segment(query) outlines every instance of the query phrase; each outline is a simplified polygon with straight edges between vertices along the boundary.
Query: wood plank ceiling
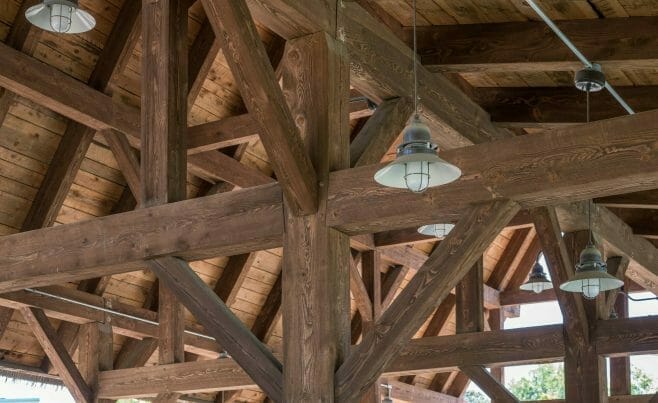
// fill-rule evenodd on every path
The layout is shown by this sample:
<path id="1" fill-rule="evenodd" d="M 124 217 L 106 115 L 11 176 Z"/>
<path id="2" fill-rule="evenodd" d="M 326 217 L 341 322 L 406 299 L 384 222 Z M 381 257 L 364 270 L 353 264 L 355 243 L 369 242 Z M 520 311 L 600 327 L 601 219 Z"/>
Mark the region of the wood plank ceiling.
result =
<path id="1" fill-rule="evenodd" d="M 545 128 L 581 122 L 584 116 L 583 97 L 571 87 L 576 65 L 521 0 L 419 0 L 419 51 L 422 62 L 436 75 L 444 74 L 490 114 L 495 124 L 529 136 Z M 52 209 L 52 225 L 70 224 L 134 208 L 139 195 L 138 151 L 121 138 L 102 130 L 89 135 L 88 145 L 71 133 L 73 124 L 65 117 L 23 97 L 0 90 L 0 116 L 4 116 L 0 130 L 0 236 L 49 225 L 47 219 L 35 226 L 35 206 Z M 273 166 L 243 103 L 238 86 L 200 2 L 191 2 L 188 25 L 189 61 L 188 132 L 190 139 L 186 197 L 190 198 L 268 183 L 275 180 Z M 96 29 L 80 35 L 57 35 L 26 26 L 21 11 L 30 0 L 10 0 L 0 3 L 0 40 L 78 81 L 97 87 L 117 102 L 136 108 L 140 107 L 142 52 L 138 12 L 130 0 L 80 0 L 81 6 L 93 13 L 97 21 Z M 579 47 L 595 50 L 600 40 L 609 44 L 608 53 L 598 55 L 609 80 L 638 111 L 658 108 L 658 39 L 654 38 L 658 19 L 658 1 L 596 0 L 543 0 L 538 3 L 556 21 L 588 20 L 563 25 Z M 276 348 L 283 342 L 280 322 L 282 247 L 229 257 L 219 256 L 189 264 L 259 339 Z M 436 245 L 436 240 L 419 237 L 412 231 L 397 230 L 352 238 L 355 270 L 362 270 L 362 252 L 377 248 L 381 252 L 382 300 L 388 302 L 405 287 Z M 492 295 L 516 289 L 525 279 L 540 248 L 535 231 L 527 218 L 523 226 L 503 228 L 484 253 L 482 279 Z M 157 310 L 158 282 L 146 266 L 134 271 L 63 286 L 111 299 L 127 306 Z M 0 354 L 3 360 L 56 372 L 21 313 L 7 309 L 0 313 Z M 654 242 L 658 237 L 658 197 L 655 190 L 634 195 L 599 199 L 597 203 L 610 207 L 639 234 Z M 361 95 L 354 90 L 350 105 L 353 152 L 364 152 L 364 143 L 377 136 L 377 150 L 369 149 L 366 164 L 391 158 L 399 125 L 379 131 L 365 124 L 373 112 L 356 97 Z M 410 43 L 411 0 L 357 0 L 358 4 L 389 27 L 396 36 Z M 136 340 L 114 333 L 115 367 L 157 364 L 158 358 L 152 339 L 137 346 Z M 404 382 L 459 396 L 469 380 L 456 373 L 422 374 L 402 378 Z M 456 334 L 454 299 L 432 311 L 414 337 Z M 259 24 L 258 31 L 276 74 L 286 41 Z M 120 37 L 113 29 L 126 34 L 106 83 L 98 82 L 97 63 L 108 63 L 104 51 Z M 624 114 L 605 93 L 593 97 L 593 119 L 608 118 Z M 75 335 L 77 331 L 52 318 L 68 351 L 76 352 Z M 225 398 L 259 402 L 265 397 L 255 388 L 226 394 Z M 353 328 L 361 329 L 358 292 L 353 288 Z M 487 301 L 483 301 L 493 327 L 500 303 Z M 399 114 L 409 114 L 408 99 L 391 104 Z M 59 203 L 40 196 L 45 191 L 62 193 Z M 197 321 L 186 309 L 184 318 L 190 327 Z M 16 36 L 28 27 L 28 38 L 17 41 Z M 499 37 L 487 41 L 487 32 L 494 30 Z M 188 351 L 186 362 L 200 358 Z M 382 122 L 384 117 L 374 114 L 373 122 Z M 521 41 L 517 38 L 521 30 L 527 33 Z M 353 165 L 363 165 L 352 155 Z"/>

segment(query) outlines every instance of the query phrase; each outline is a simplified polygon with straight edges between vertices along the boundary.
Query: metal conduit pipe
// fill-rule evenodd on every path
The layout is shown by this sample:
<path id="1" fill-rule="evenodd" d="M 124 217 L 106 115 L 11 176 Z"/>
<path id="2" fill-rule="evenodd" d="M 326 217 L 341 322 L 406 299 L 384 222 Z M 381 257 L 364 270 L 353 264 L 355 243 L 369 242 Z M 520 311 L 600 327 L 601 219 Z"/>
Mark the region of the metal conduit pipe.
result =
<path id="1" fill-rule="evenodd" d="M 551 29 L 556 35 L 574 54 L 586 67 L 593 67 L 593 63 L 587 59 L 573 43 L 542 10 L 535 2 L 535 0 L 525 0 L 528 4 L 535 12 Z M 605 87 L 608 91 L 627 112 L 629 114 L 635 114 L 635 112 L 617 92 L 606 80 Z"/>
<path id="2" fill-rule="evenodd" d="M 27 288 L 23 290 L 35 294 L 52 298 L 87 308 L 126 318 L 153 325 L 159 326 L 159 322 L 116 311 L 111 309 L 90 304 L 80 301 L 54 294 L 37 289 Z M 210 336 L 200 333 L 188 330 L 185 330 L 184 333 L 206 339 L 215 341 L 216 339 Z"/>

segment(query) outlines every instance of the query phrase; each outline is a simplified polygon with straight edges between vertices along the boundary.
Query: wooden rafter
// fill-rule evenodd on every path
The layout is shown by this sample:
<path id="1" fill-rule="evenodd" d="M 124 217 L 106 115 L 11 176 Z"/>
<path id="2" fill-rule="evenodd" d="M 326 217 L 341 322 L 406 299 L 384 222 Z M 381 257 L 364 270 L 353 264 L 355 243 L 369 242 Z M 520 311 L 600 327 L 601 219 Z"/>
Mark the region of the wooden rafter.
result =
<path id="1" fill-rule="evenodd" d="M 229 353 L 273 400 L 281 402 L 283 379 L 281 364 L 272 354 L 245 326 L 218 297 L 194 272 L 185 261 L 174 258 L 159 258 L 148 261 L 149 267 L 175 294 L 180 302 L 191 312 L 204 327 Z"/>
<path id="2" fill-rule="evenodd" d="M 575 59 L 568 48 L 540 21 L 482 24 L 423 27 L 418 32 L 419 52 L 424 65 L 432 71 L 475 71 L 498 72 L 539 71 L 573 71 L 583 68 L 581 64 Z M 651 57 L 655 52 L 656 40 L 650 34 L 658 19 L 654 17 L 633 17 L 631 18 L 614 18 L 558 21 L 557 25 L 574 43 L 577 48 L 591 59 L 601 63 L 608 68 L 655 68 L 656 60 Z M 630 47 L 623 45 L 628 40 L 637 46 Z M 542 49 L 537 52 L 530 52 L 529 49 Z"/>
<path id="3" fill-rule="evenodd" d="M 300 212 L 311 213 L 317 209 L 317 192 L 314 168 L 305 150 L 297 128 L 276 79 L 273 69 L 246 4 L 243 0 L 228 2 L 209 0 L 203 0 L 204 8 L 215 33 L 219 39 L 223 49 L 231 49 L 224 53 L 231 70 L 236 78 L 245 104 L 260 124 L 263 131 L 261 138 L 269 154 L 273 168 L 291 206 Z"/>
<path id="4" fill-rule="evenodd" d="M 32 308 L 24 308 L 20 310 L 25 320 L 29 325 L 38 341 L 58 372 L 64 383 L 76 400 L 80 402 L 93 402 L 93 395 L 92 391 L 83 378 L 71 357 L 59 340 L 55 330 L 44 313 L 40 309 Z"/>
<path id="5" fill-rule="evenodd" d="M 373 164 L 380 162 L 382 158 L 388 151 L 402 131 L 413 111 L 413 103 L 407 98 L 395 98 L 381 103 L 374 114 L 365 124 L 354 139 L 350 144 L 350 150 L 351 166 L 355 167 Z"/>
<path id="6" fill-rule="evenodd" d="M 24 0 L 17 12 L 15 19 L 5 41 L 5 44 L 27 54 L 32 54 L 38 42 L 40 35 L 40 30 L 35 28 L 24 16 L 27 9 L 32 6 L 38 3 L 38 0 Z M 4 88 L 0 88 L 0 122 L 4 122 L 7 114 L 15 98 L 14 94 Z"/>

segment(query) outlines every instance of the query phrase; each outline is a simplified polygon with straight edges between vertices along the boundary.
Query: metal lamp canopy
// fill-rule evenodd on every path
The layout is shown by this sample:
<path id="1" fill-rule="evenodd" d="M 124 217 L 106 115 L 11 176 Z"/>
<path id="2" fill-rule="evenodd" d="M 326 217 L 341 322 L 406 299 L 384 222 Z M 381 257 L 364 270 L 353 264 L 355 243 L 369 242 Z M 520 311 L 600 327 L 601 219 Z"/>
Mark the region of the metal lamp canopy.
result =
<path id="1" fill-rule="evenodd" d="M 411 123 L 405 128 L 403 143 L 398 147 L 396 160 L 379 170 L 374 177 L 375 181 L 385 186 L 396 188 L 407 188 L 414 192 L 423 192 L 429 187 L 437 186 L 451 182 L 461 177 L 461 169 L 439 158 L 436 152 L 438 146 L 431 142 L 429 127 L 420 120 L 416 114 Z"/>
<path id="2" fill-rule="evenodd" d="M 419 227 L 417 231 L 421 234 L 438 238 L 443 238 L 448 235 L 450 231 L 454 228 L 454 224 L 448 224 L 442 223 L 444 224 L 432 224 L 426 225 Z"/>
<path id="3" fill-rule="evenodd" d="M 77 0 L 43 0 L 42 3 L 31 7 L 26 10 L 25 16 L 28 21 L 39 28 L 52 32 L 73 34 L 85 32 L 94 28 L 96 22 L 93 16 L 87 12 L 79 8 Z"/>
<path id="4" fill-rule="evenodd" d="M 582 292 L 586 299 L 594 299 L 602 291 L 611 290 L 623 286 L 623 281 L 607 273 L 607 264 L 603 262 L 601 252 L 590 242 L 580 255 L 580 260 L 576 267 L 576 272 L 572 279 L 562 284 L 559 289 L 570 292 Z"/>
<path id="5" fill-rule="evenodd" d="M 545 290 L 553 288 L 552 282 L 548 279 L 543 267 L 539 262 L 538 258 L 535 264 L 529 277 L 528 281 L 519 287 L 522 290 L 527 291 L 531 291 L 538 294 Z"/>

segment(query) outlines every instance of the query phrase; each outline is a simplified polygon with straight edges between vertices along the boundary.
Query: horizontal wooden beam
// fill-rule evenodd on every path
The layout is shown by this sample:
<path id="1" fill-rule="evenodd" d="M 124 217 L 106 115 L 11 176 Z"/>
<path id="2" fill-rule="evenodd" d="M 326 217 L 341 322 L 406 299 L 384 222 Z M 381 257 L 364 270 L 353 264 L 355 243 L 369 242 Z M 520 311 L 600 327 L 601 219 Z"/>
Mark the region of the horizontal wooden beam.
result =
<path id="1" fill-rule="evenodd" d="M 580 69 L 582 65 L 542 21 L 487 24 L 457 25 L 422 27 L 418 30 L 418 46 L 423 64 L 432 71 L 475 72 L 572 71 Z M 658 61 L 654 56 L 658 41 L 651 33 L 658 22 L 658 17 L 632 17 L 628 18 L 615 18 L 556 21 L 558 26 L 583 54 L 611 69 L 619 68 L 628 69 L 656 68 Z M 410 30 L 405 31 L 411 39 Z"/>
<path id="2" fill-rule="evenodd" d="M 383 376 L 391 377 L 403 374 L 451 371 L 462 365 L 502 366 L 516 364 L 560 361 L 564 355 L 563 326 L 557 325 L 536 327 L 414 339 L 405 346 L 399 356 L 389 365 Z M 217 359 L 166 365 L 100 372 L 98 398 L 107 398 L 151 396 L 163 391 L 189 393 L 206 391 L 231 390 L 257 387 L 233 359 Z M 610 355 L 658 351 L 658 317 L 652 317 L 599 321 L 599 329 L 594 338 L 598 350 L 601 354 Z M 634 341 L 642 341 L 638 346 Z"/>
<path id="3" fill-rule="evenodd" d="M 39 295 L 26 291 L 19 291 L 3 294 L 0 298 L 0 306 L 16 309 L 31 307 L 42 309 L 48 317 L 68 322 L 79 324 L 94 322 L 102 322 L 105 318 L 105 314 L 98 310 L 64 301 L 60 298 L 81 302 L 101 309 L 111 305 L 113 310 L 149 321 L 158 321 L 158 316 L 157 312 L 125 304 L 115 300 L 109 300 L 97 295 L 62 286 L 52 286 L 41 289 L 55 297 Z M 159 338 L 158 326 L 150 323 L 116 314 L 109 314 L 112 324 L 114 333 L 127 337 L 136 339 Z M 184 339 L 186 351 L 210 358 L 217 358 L 221 350 L 215 341 L 186 333 Z M 188 326 L 187 330 L 203 334 L 203 328 L 199 326 Z"/>
<path id="4" fill-rule="evenodd" d="M 372 178 L 379 165 L 335 171 L 330 175 L 327 224 L 352 235 L 414 226 L 434 222 L 457 221 L 469 204 L 500 198 L 510 198 L 525 207 L 556 204 L 596 197 L 658 188 L 658 110 L 638 114 L 545 133 L 518 137 L 443 152 L 442 156 L 460 167 L 465 174 L 458 181 L 420 194 L 378 186 Z M 5 269 L 0 274 L 0 292 L 134 270 L 141 267 L 140 261 L 156 256 L 173 255 L 192 261 L 215 256 L 229 255 L 282 246 L 283 225 L 280 186 L 273 184 L 119 214 L 68 225 L 0 237 L 0 263 Z M 216 223 L 209 228 L 207 222 Z"/>
<path id="5" fill-rule="evenodd" d="M 111 97 L 100 92 L 49 65 L 22 53 L 4 44 L 0 44 L 0 57 L 3 61 L 3 67 L 0 73 L 0 86 L 5 88 L 17 94 L 95 130 L 114 129 L 139 138 L 139 129 L 140 115 L 138 109 L 122 104 L 113 102 Z"/>
<path id="6" fill-rule="evenodd" d="M 0 238 L 0 249 L 14 250 L 14 255 L 6 255 L 3 264 L 6 269 L 0 275 L 0 292 L 19 289 L 142 269 L 143 260 L 166 255 L 175 255 L 190 261 L 219 256 L 225 256 L 281 246 L 283 229 L 281 200 L 282 196 L 279 185 L 274 184 L 241 190 L 118 214 L 78 223 L 33 231 Z"/>
<path id="7" fill-rule="evenodd" d="M 517 201 L 523 207 L 560 204 L 573 200 L 658 188 L 658 146 L 655 141 L 658 131 L 658 110 L 527 136 L 521 136 L 442 152 L 442 157 L 460 167 L 464 173 L 458 181 L 418 194 L 399 189 L 385 188 L 375 183 L 372 177 L 382 164 L 332 172 L 330 179 L 328 224 L 350 234 L 356 234 L 410 227 L 435 222 L 454 222 L 462 214 L 465 201 L 472 203 L 504 197 Z"/>

